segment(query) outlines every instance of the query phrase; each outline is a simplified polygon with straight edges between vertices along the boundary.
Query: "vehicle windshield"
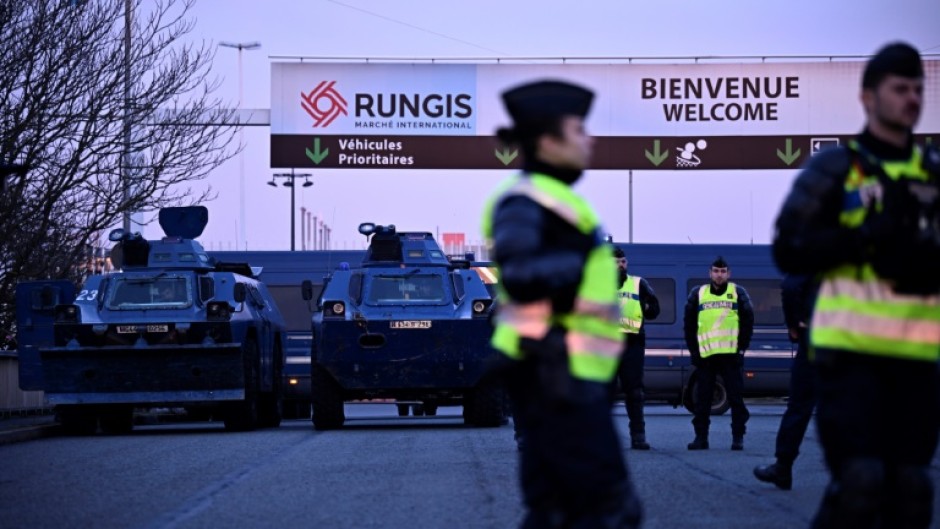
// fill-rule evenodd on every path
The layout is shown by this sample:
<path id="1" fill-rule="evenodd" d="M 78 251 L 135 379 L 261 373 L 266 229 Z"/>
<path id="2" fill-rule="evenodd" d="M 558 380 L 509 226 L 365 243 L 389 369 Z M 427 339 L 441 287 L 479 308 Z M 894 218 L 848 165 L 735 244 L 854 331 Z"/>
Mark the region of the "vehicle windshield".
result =
<path id="1" fill-rule="evenodd" d="M 370 280 L 366 303 L 371 304 L 400 304 L 404 303 L 427 304 L 443 304 L 446 294 L 442 275 L 431 274 L 406 274 L 396 276 L 388 275 L 374 276 Z"/>
<path id="2" fill-rule="evenodd" d="M 186 308 L 192 305 L 192 291 L 187 276 L 171 276 L 161 275 L 150 278 L 133 278 L 119 277 L 114 280 L 109 290 L 108 307 L 115 310 L 168 309 Z"/>

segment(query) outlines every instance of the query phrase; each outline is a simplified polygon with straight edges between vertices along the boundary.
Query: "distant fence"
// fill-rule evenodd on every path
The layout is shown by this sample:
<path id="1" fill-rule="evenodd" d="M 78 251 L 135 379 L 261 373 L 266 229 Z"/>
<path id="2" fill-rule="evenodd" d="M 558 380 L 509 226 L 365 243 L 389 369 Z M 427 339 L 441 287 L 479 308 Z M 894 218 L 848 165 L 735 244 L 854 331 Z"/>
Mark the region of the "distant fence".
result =
<path id="1" fill-rule="evenodd" d="M 42 391 L 22 391 L 19 387 L 18 358 L 14 355 L 0 355 L 0 416 L 25 413 L 42 412 L 50 408 L 44 401 L 44 395 Z"/>

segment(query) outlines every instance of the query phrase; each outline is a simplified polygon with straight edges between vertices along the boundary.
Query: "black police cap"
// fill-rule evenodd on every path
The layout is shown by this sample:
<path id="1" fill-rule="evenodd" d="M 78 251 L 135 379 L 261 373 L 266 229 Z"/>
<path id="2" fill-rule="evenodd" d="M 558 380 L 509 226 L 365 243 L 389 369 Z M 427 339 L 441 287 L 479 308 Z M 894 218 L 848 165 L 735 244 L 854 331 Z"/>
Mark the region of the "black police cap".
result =
<path id="1" fill-rule="evenodd" d="M 504 92 L 502 96 L 507 111 L 512 118 L 517 129 L 524 129 L 534 125 L 540 125 L 556 121 L 565 116 L 585 117 L 589 111 L 595 94 L 586 88 L 563 81 L 551 80 L 544 80 L 518 86 Z"/>
<path id="2" fill-rule="evenodd" d="M 862 78 L 862 87 L 868 89 L 876 88 L 886 75 L 895 75 L 907 78 L 923 78 L 924 75 L 920 53 L 908 44 L 901 42 L 895 42 L 885 46 L 874 55 L 867 63 Z"/>
<path id="3" fill-rule="evenodd" d="M 728 268 L 729 266 L 727 262 L 723 257 L 719 255 L 716 258 L 712 263 L 711 266 L 715 268 Z"/>

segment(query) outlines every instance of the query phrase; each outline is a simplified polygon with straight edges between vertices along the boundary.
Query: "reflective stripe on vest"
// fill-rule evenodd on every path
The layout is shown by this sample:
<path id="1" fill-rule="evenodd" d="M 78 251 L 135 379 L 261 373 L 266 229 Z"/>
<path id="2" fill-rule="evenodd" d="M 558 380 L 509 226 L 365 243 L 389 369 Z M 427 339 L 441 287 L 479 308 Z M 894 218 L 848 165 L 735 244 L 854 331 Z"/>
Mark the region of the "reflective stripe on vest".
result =
<path id="1" fill-rule="evenodd" d="M 902 359 L 936 362 L 940 357 L 940 296 L 899 295 L 892 290 L 890 283 L 878 276 L 869 263 L 844 265 L 826 272 L 823 276 L 810 330 L 811 351 L 816 348 L 838 349 L 863 354 Z M 857 228 L 863 224 L 871 200 L 877 200 L 874 207 L 880 211 L 880 186 L 877 175 L 866 175 L 855 160 L 846 178 L 840 224 L 850 228 Z M 882 169 L 893 180 L 904 178 L 926 181 L 930 177 L 922 167 L 922 150 L 915 145 L 911 158 L 905 161 L 880 161 Z M 857 143 L 851 142 L 850 147 L 858 150 Z"/>
<path id="2" fill-rule="evenodd" d="M 611 247 L 599 241 L 588 254 L 572 312 L 565 314 L 553 314 L 547 298 L 534 303 L 521 304 L 514 301 L 502 290 L 495 328 L 491 341 L 494 347 L 510 358 L 521 359 L 524 354 L 519 345 L 520 338 L 524 337 L 536 340 L 543 338 L 552 325 L 561 325 L 566 331 L 565 339 L 568 351 L 569 369 L 574 378 L 608 383 L 615 376 L 623 344 L 619 321 L 619 306 L 617 302 L 617 270 Z M 509 196 L 524 195 L 569 223 L 587 236 L 600 231 L 599 218 L 586 201 L 572 191 L 569 186 L 555 179 L 539 174 L 525 176 L 517 175 L 507 181 L 487 204 L 483 219 L 483 234 L 488 239 L 492 239 L 492 218 L 496 205 Z"/>
<path id="3" fill-rule="evenodd" d="M 737 292 L 734 283 L 729 282 L 724 293 L 720 295 L 712 295 L 710 285 L 706 284 L 699 288 L 698 303 L 698 325 L 697 338 L 701 357 L 705 358 L 717 354 L 736 354 L 738 350 L 739 321 Z"/>
<path id="4" fill-rule="evenodd" d="M 621 310 L 620 320 L 623 332 L 630 333 L 639 333 L 643 320 L 642 306 L 640 302 L 639 293 L 640 277 L 628 275 L 623 287 L 618 291 Z"/>

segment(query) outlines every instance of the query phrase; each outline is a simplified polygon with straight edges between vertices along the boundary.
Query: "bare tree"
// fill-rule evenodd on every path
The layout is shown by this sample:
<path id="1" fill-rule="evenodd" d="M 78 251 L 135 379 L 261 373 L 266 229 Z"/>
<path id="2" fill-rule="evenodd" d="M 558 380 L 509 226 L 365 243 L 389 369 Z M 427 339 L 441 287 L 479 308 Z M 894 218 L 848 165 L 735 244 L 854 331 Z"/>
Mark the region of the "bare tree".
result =
<path id="1" fill-rule="evenodd" d="M 188 184 L 203 178 L 237 152 L 235 114 L 212 95 L 219 83 L 208 75 L 215 50 L 208 42 L 193 42 L 188 36 L 195 24 L 187 15 L 195 0 L 128 0 L 133 13 L 129 61 L 125 61 L 125 0 L 0 0 L 0 163 L 28 166 L 27 174 L 7 176 L 5 190 L 0 191 L 0 341 L 12 325 L 13 293 L 17 281 L 36 278 L 70 278 L 78 281 L 79 267 L 89 247 L 107 227 L 116 226 L 127 212 L 151 213 L 164 206 L 200 203 L 213 198 L 211 188 L 196 194 Z"/>

